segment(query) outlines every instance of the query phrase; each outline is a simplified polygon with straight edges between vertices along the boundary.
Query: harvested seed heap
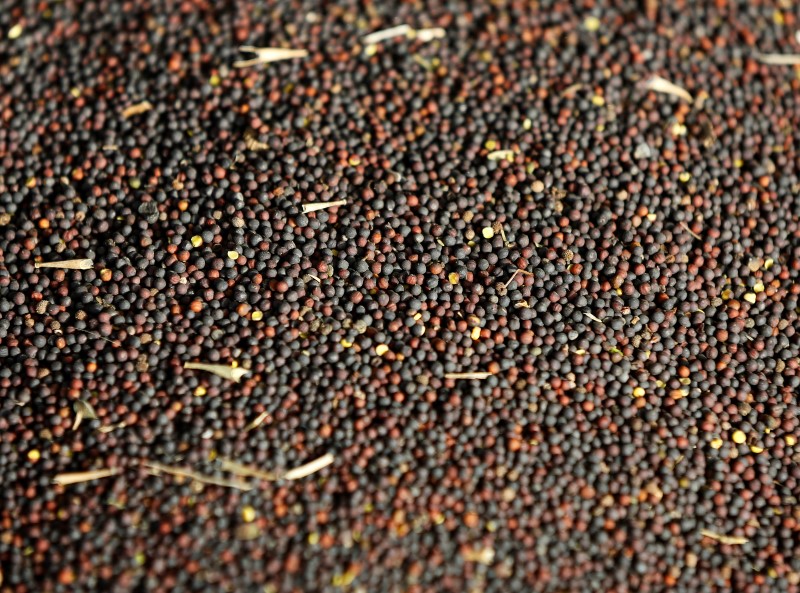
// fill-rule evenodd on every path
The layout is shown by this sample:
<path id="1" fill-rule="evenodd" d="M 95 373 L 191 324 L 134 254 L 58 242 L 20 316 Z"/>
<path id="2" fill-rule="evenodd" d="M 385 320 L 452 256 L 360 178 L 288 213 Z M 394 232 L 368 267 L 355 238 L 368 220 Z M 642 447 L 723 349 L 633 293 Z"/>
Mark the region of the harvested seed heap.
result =
<path id="1" fill-rule="evenodd" d="M 797 9 L 791 2 L 580 2 L 369 3 L 263 2 L 66 2 L 4 3 L 0 20 L 0 591 L 457 592 L 800 591 L 798 296 L 800 292 L 800 208 Z"/>

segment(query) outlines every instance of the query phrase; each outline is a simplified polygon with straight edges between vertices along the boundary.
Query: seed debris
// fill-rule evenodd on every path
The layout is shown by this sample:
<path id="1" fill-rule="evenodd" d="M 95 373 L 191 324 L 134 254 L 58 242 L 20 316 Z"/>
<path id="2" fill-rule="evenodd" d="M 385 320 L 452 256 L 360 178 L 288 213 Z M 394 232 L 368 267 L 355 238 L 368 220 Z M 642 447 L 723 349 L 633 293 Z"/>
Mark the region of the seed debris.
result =
<path id="1" fill-rule="evenodd" d="M 257 57 L 249 59 L 237 61 L 233 63 L 233 68 L 244 68 L 256 65 L 263 64 L 292 59 L 304 58 L 308 56 L 308 51 L 304 49 L 292 49 L 268 47 L 242 46 L 238 49 L 244 53 L 254 53 Z"/>
<path id="2" fill-rule="evenodd" d="M 487 159 L 491 161 L 495 161 L 504 159 L 510 161 L 512 161 L 515 155 L 515 151 L 508 149 L 502 150 L 496 150 L 491 152 L 487 154 Z"/>
<path id="3" fill-rule="evenodd" d="M 704 528 L 701 532 L 702 535 L 711 539 L 727 545 L 742 545 L 748 543 L 750 539 L 739 536 L 732 536 L 718 533 Z"/>
<path id="4" fill-rule="evenodd" d="M 84 418 L 91 420 L 97 419 L 97 415 L 90 403 L 84 400 L 77 400 L 73 405 L 73 409 L 76 415 L 72 430 L 76 430 L 79 426 Z"/>
<path id="5" fill-rule="evenodd" d="M 755 58 L 762 63 L 767 65 L 788 66 L 800 65 L 800 54 L 790 54 L 768 53 L 767 54 L 757 53 Z"/>
<path id="6" fill-rule="evenodd" d="M 189 468 L 170 466 L 150 461 L 143 461 L 142 465 L 149 469 L 154 476 L 163 473 L 175 476 L 190 479 L 205 484 L 232 488 L 244 491 L 252 490 L 253 486 L 251 484 L 235 480 L 229 480 L 197 473 Z"/>
<path id="7" fill-rule="evenodd" d="M 231 380 L 237 383 L 246 375 L 250 372 L 246 369 L 219 364 L 213 364 L 190 362 L 186 362 L 183 367 L 184 369 L 193 370 L 201 370 L 210 372 L 219 376 L 225 379 Z"/>
<path id="8" fill-rule="evenodd" d="M 122 117 L 125 119 L 144 113 L 153 109 L 153 105 L 149 101 L 145 100 L 138 103 L 129 106 L 122 111 Z"/>
<path id="9" fill-rule="evenodd" d="M 457 380 L 462 379 L 474 379 L 479 380 L 486 379 L 494 374 L 490 372 L 455 372 L 453 373 L 446 373 L 444 377 L 447 379 Z"/>
<path id="10" fill-rule="evenodd" d="M 226 459 L 222 461 L 222 469 L 241 476 L 255 478 L 267 481 L 288 480 L 299 480 L 315 473 L 334 463 L 334 456 L 328 452 L 320 457 L 300 466 L 285 472 L 267 472 Z"/>
<path id="11" fill-rule="evenodd" d="M 404 36 L 410 39 L 416 39 L 424 43 L 445 37 L 446 33 L 445 29 L 439 27 L 433 28 L 414 29 L 408 25 L 404 24 L 371 33 L 362 37 L 362 42 L 366 45 L 373 45 L 397 37 Z"/>
<path id="12" fill-rule="evenodd" d="M 645 88 L 660 93 L 672 95 L 682 99 L 690 103 L 694 101 L 692 95 L 685 89 L 659 76 L 654 76 L 645 83 Z"/>
<path id="13" fill-rule="evenodd" d="M 93 260 L 88 258 L 84 259 L 78 259 L 66 260 L 51 262 L 34 262 L 34 266 L 36 269 L 43 268 L 57 268 L 62 269 L 85 270 L 91 269 L 94 265 Z"/>
<path id="14" fill-rule="evenodd" d="M 332 207 L 341 206 L 346 204 L 348 202 L 344 199 L 327 202 L 315 202 L 307 203 L 302 205 L 302 213 L 308 213 Z"/>
<path id="15" fill-rule="evenodd" d="M 69 485 L 101 479 L 117 475 L 121 472 L 121 468 L 106 468 L 102 469 L 79 472 L 63 473 L 57 474 L 52 481 L 54 485 Z"/>

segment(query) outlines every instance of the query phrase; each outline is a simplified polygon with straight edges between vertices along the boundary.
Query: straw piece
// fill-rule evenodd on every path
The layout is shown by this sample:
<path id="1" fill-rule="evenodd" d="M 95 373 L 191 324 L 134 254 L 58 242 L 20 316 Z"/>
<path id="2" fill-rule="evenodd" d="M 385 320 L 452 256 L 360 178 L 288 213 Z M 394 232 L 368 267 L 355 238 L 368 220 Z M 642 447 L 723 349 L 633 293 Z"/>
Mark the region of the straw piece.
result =
<path id="1" fill-rule="evenodd" d="M 407 36 L 413 29 L 409 26 L 405 24 L 374 32 L 363 37 L 362 38 L 363 43 L 369 45 L 375 44 L 385 40 L 400 36 Z"/>
<path id="2" fill-rule="evenodd" d="M 438 27 L 436 28 L 417 29 L 414 33 L 414 37 L 421 42 L 426 43 L 433 40 L 438 39 L 444 38 L 446 34 L 445 28 Z"/>
<path id="3" fill-rule="evenodd" d="M 103 469 L 86 471 L 82 472 L 62 473 L 56 475 L 52 482 L 58 485 L 70 485 L 109 477 L 120 474 L 120 468 L 105 468 Z"/>
<path id="4" fill-rule="evenodd" d="M 281 476 L 276 473 L 262 471 L 239 463 L 228 459 L 221 459 L 221 469 L 243 477 L 251 477 L 266 481 L 277 481 Z"/>
<path id="5" fill-rule="evenodd" d="M 188 468 L 168 466 L 156 462 L 144 461 L 143 465 L 157 473 L 160 472 L 193 480 L 204 484 L 228 487 L 245 491 L 252 490 L 253 486 L 247 483 L 234 480 L 228 480 L 200 474 Z"/>
<path id="6" fill-rule="evenodd" d="M 758 53 L 755 58 L 762 63 L 767 65 L 788 66 L 800 65 L 800 54 L 782 54 L 774 53 L 764 54 Z"/>
<path id="7" fill-rule="evenodd" d="M 125 120 L 133 116 L 141 114 L 153 109 L 153 105 L 148 101 L 145 100 L 139 103 L 131 105 L 126 108 L 122 111 L 122 115 Z"/>
<path id="8" fill-rule="evenodd" d="M 319 471 L 324 468 L 333 463 L 334 459 L 333 454 L 328 453 L 310 462 L 286 472 L 282 477 L 283 479 L 290 480 L 297 480 L 308 476 Z"/>
<path id="9" fill-rule="evenodd" d="M 233 65 L 234 68 L 243 68 L 260 64 L 266 64 L 279 61 L 291 59 L 303 58 L 308 56 L 308 51 L 304 49 L 293 49 L 266 47 L 241 46 L 239 51 L 243 52 L 256 54 L 255 58 L 237 61 Z"/>
<path id="10" fill-rule="evenodd" d="M 58 268 L 63 269 L 86 270 L 91 269 L 94 265 L 93 260 L 86 258 L 88 259 L 80 259 L 66 260 L 51 262 L 35 262 L 33 266 L 37 269 L 42 268 Z"/>
<path id="11" fill-rule="evenodd" d="M 702 535 L 726 545 L 742 545 L 749 542 L 748 538 L 737 536 L 731 536 L 717 533 L 706 529 L 701 530 Z"/>
<path id="12" fill-rule="evenodd" d="M 445 373 L 445 379 L 451 379 L 455 380 L 462 379 L 483 379 L 487 378 L 493 374 L 489 372 L 457 372 L 453 373 Z"/>
<path id="13" fill-rule="evenodd" d="M 672 95 L 680 98 L 690 103 L 693 103 L 693 97 L 687 90 L 659 76 L 654 76 L 646 82 L 645 86 L 648 90 L 652 90 L 658 93 L 662 93 Z"/>
<path id="14" fill-rule="evenodd" d="M 332 207 L 345 205 L 347 201 L 343 199 L 342 200 L 338 200 L 326 202 L 317 202 L 307 203 L 302 205 L 302 213 L 308 213 Z"/>
<path id="15" fill-rule="evenodd" d="M 243 377 L 249 373 L 246 369 L 219 364 L 211 364 L 191 362 L 186 362 L 183 367 L 184 369 L 208 371 L 221 377 L 238 383 Z"/>
<path id="16" fill-rule="evenodd" d="M 505 159 L 509 160 L 513 159 L 515 154 L 513 150 L 505 149 L 507 150 L 498 150 L 491 152 L 487 154 L 487 159 L 493 161 Z"/>

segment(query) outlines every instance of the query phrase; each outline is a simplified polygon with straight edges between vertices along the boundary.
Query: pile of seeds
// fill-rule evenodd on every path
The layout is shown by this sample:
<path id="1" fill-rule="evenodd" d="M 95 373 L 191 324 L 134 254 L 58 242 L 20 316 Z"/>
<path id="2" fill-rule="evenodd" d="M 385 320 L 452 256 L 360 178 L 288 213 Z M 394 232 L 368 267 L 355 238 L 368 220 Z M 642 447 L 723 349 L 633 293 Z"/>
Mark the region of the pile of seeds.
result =
<path id="1" fill-rule="evenodd" d="M 800 591 L 800 338 L 800 107 L 800 13 L 793 2 L 594 2 L 263 2 L 67 1 L 6 4 L 0 16 L 0 591 L 369 592 Z"/>

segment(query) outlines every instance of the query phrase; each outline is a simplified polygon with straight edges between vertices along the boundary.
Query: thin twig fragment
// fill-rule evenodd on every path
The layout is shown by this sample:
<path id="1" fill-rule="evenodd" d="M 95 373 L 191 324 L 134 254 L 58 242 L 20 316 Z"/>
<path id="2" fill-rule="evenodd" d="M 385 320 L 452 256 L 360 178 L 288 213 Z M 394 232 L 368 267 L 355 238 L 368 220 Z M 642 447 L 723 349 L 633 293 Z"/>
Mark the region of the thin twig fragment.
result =
<path id="1" fill-rule="evenodd" d="M 485 379 L 493 375 L 491 372 L 457 372 L 453 373 L 445 373 L 445 379 L 451 379 L 455 380 L 462 379 L 476 379 L 480 380 Z"/>
<path id="2" fill-rule="evenodd" d="M 402 36 L 412 39 L 416 39 L 424 43 L 445 37 L 446 31 L 440 27 L 432 28 L 416 29 L 404 24 L 371 33 L 362 37 L 362 40 L 365 45 L 372 45 L 394 38 Z"/>
<path id="3" fill-rule="evenodd" d="M 323 469 L 334 462 L 334 457 L 330 452 L 316 459 L 286 472 L 267 472 L 226 459 L 221 460 L 221 468 L 226 471 L 245 477 L 251 477 L 267 481 L 288 480 L 299 480 Z"/>
<path id="4" fill-rule="evenodd" d="M 51 262 L 35 262 L 33 266 L 37 269 L 42 268 L 57 268 L 62 269 L 85 270 L 91 269 L 94 265 L 93 260 L 87 258 L 85 259 L 80 259 L 66 260 Z"/>
<path id="5" fill-rule="evenodd" d="M 250 372 L 248 370 L 238 367 L 234 367 L 218 364 L 211 364 L 191 362 L 184 363 L 183 368 L 189 370 L 201 370 L 210 372 L 219 376 L 225 379 L 231 380 L 237 383 L 246 375 Z"/>
<path id="6" fill-rule="evenodd" d="M 786 54 L 772 53 L 764 54 L 758 53 L 755 58 L 762 63 L 767 65 L 788 66 L 800 65 L 800 54 Z"/>
<path id="7" fill-rule="evenodd" d="M 603 323 L 603 320 L 592 314 L 587 312 L 583 312 L 583 315 L 594 321 L 601 323 Z"/>
<path id="8" fill-rule="evenodd" d="M 251 422 L 245 427 L 244 432 L 248 432 L 255 429 L 263 423 L 269 415 L 269 414 L 266 410 L 260 414 Z"/>
<path id="9" fill-rule="evenodd" d="M 508 160 L 512 160 L 515 154 L 513 150 L 506 149 L 504 150 L 499 150 L 493 151 L 487 154 L 487 159 L 493 161 L 505 159 Z"/>
<path id="10" fill-rule="evenodd" d="M 686 101 L 692 104 L 693 100 L 692 95 L 685 89 L 659 76 L 654 76 L 646 82 L 645 86 L 648 90 L 652 90 L 658 93 L 673 95 Z"/>
<path id="11" fill-rule="evenodd" d="M 129 106 L 122 111 L 122 115 L 125 120 L 136 115 L 144 113 L 153 109 L 153 105 L 148 101 L 146 100 Z"/>
<path id="12" fill-rule="evenodd" d="M 120 468 L 106 468 L 102 469 L 81 472 L 63 473 L 56 475 L 52 482 L 58 485 L 69 485 L 102 479 L 116 475 L 121 472 Z"/>
<path id="13" fill-rule="evenodd" d="M 143 465 L 149 469 L 155 474 L 164 473 L 175 476 L 190 479 L 204 484 L 228 487 L 245 491 L 250 491 L 253 487 L 251 484 L 234 480 L 228 480 L 200 474 L 188 468 L 169 466 L 154 462 L 144 460 Z"/>
<path id="14" fill-rule="evenodd" d="M 742 545 L 748 543 L 750 539 L 739 536 L 733 536 L 717 533 L 706 529 L 701 530 L 702 535 L 711 539 L 727 545 Z"/>
<path id="15" fill-rule="evenodd" d="M 702 240 L 702 238 L 696 233 L 692 231 L 685 221 L 681 221 L 680 226 L 685 230 L 693 237 L 698 240 Z"/>
<path id="16" fill-rule="evenodd" d="M 325 202 L 315 202 L 307 203 L 302 205 L 302 213 L 308 213 L 332 207 L 341 206 L 346 204 L 348 202 L 344 199 L 340 200 Z"/>
<path id="17" fill-rule="evenodd" d="M 247 53 L 253 53 L 257 56 L 251 59 L 236 61 L 233 65 L 234 68 L 242 68 L 262 64 L 266 64 L 283 60 L 303 58 L 308 56 L 308 51 L 304 49 L 293 49 L 266 47 L 241 46 L 239 51 Z"/>
<path id="18" fill-rule="evenodd" d="M 319 471 L 332 464 L 334 460 L 333 454 L 328 453 L 312 461 L 288 471 L 282 476 L 283 479 L 288 480 L 296 480 L 301 479 Z"/>

